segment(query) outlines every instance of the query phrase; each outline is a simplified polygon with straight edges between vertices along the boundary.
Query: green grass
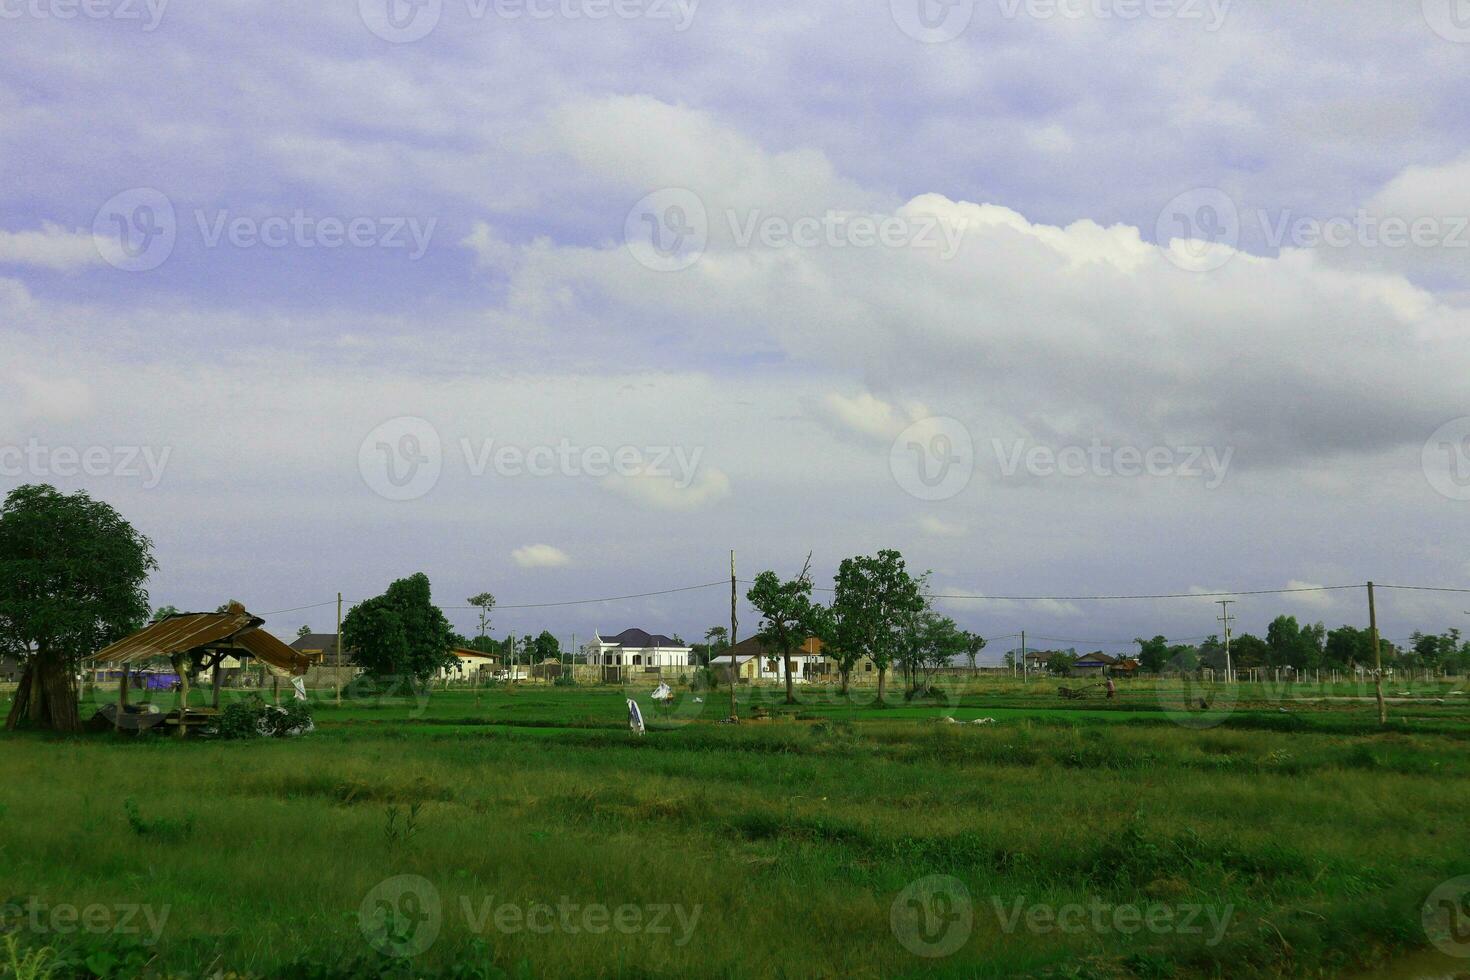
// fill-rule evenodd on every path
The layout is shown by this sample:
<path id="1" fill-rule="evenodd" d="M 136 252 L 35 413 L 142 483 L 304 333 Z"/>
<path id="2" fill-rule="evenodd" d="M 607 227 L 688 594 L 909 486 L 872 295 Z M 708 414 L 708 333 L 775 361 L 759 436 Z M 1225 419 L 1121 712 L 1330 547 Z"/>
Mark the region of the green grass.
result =
<path id="1" fill-rule="evenodd" d="M 401 697 L 318 707 L 318 732 L 301 740 L 238 742 L 18 735 L 0 739 L 0 893 L 23 951 L 54 948 L 61 974 L 231 971 L 258 976 L 1000 976 L 1209 976 L 1338 974 L 1427 945 L 1418 908 L 1435 884 L 1470 871 L 1469 710 L 1454 704 L 1396 705 L 1393 730 L 1378 731 L 1372 706 L 1236 695 L 1237 709 L 1212 729 L 1187 728 L 1171 721 L 1168 685 L 1135 685 L 1117 701 L 1059 702 L 1053 686 L 987 682 L 933 707 L 873 705 L 870 691 L 850 702 L 813 689 L 791 710 L 772 692 L 742 691 L 744 715 L 761 701 L 776 717 L 735 727 L 711 723 L 728 711 L 728 694 L 682 695 L 667 717 L 643 700 L 651 731 L 641 739 L 626 732 L 623 691 L 599 688 L 435 692 L 426 704 Z M 970 928 L 935 918 L 933 936 L 965 940 L 949 955 L 926 959 L 905 946 L 890 919 L 912 884 L 938 874 L 962 882 L 973 918 Z M 494 909 L 508 916 L 561 903 L 637 908 L 641 928 L 600 933 L 496 928 Z M 409 959 L 381 954 L 365 937 L 360 910 L 371 895 L 395 911 L 399 939 L 426 937 L 416 924 L 437 922 L 435 941 Z M 1179 916 L 1199 907 L 1201 932 L 1112 928 L 1107 910 L 1120 905 Z M 29 902 L 99 908 L 97 930 L 64 932 L 15 914 Z M 1084 928 L 1064 933 L 1028 929 L 1026 914 L 1083 908 Z M 428 919 L 414 896 L 389 894 L 404 874 L 428 881 L 441 909 Z M 991 726 L 941 723 L 942 716 L 996 718 Z M 641 930 L 660 907 L 669 933 Z M 111 929 L 131 907 L 137 932 Z M 166 912 L 157 943 L 144 941 Z"/>

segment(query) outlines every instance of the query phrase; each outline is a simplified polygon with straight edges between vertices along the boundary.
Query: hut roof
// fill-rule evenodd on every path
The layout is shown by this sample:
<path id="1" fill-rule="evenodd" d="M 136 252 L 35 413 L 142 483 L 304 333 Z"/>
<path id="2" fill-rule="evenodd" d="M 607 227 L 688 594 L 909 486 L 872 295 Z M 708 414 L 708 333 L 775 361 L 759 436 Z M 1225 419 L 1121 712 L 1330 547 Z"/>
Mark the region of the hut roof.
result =
<path id="1" fill-rule="evenodd" d="M 265 620 L 252 615 L 237 603 L 232 603 L 226 612 L 210 613 L 182 613 L 171 615 L 107 647 L 88 658 L 88 662 L 99 665 L 126 665 L 201 649 L 234 650 L 255 657 L 278 672 L 293 675 L 304 674 L 313 661 L 311 657 L 292 648 L 260 628 Z"/>

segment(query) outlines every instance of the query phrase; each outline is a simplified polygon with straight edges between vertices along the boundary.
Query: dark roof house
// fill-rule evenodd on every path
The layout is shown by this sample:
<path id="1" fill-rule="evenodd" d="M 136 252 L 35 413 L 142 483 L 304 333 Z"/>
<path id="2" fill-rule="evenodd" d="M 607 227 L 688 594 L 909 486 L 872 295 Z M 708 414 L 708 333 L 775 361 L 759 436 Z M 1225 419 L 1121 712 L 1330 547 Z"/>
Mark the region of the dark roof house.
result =
<path id="1" fill-rule="evenodd" d="M 290 645 L 291 648 L 313 657 L 322 666 L 340 666 L 343 662 L 339 657 L 339 641 L 338 634 L 310 633 L 295 639 Z M 351 663 L 350 652 L 345 662 Z"/>
<path id="2" fill-rule="evenodd" d="M 607 644 L 613 644 L 627 648 L 642 649 L 658 647 L 670 647 L 681 648 L 687 645 L 668 636 L 661 634 L 651 634 L 641 629 L 629 628 L 614 636 L 599 636 L 602 641 Z"/>

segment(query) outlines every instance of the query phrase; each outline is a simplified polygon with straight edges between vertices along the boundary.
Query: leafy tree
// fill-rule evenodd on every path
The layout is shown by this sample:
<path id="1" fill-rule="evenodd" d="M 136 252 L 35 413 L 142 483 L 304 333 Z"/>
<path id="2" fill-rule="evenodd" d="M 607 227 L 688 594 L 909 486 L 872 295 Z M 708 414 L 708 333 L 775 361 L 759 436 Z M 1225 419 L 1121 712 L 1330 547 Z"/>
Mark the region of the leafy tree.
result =
<path id="1" fill-rule="evenodd" d="M 1078 658 L 1076 654 L 1064 651 L 1050 653 L 1047 659 L 1046 666 L 1048 672 L 1058 676 L 1065 676 L 1070 673 Z"/>
<path id="2" fill-rule="evenodd" d="M 1232 669 L 1238 671 L 1251 668 L 1270 666 L 1271 649 L 1267 643 L 1250 633 L 1244 633 L 1237 636 L 1232 636 L 1230 647 Z"/>
<path id="3" fill-rule="evenodd" d="M 533 658 L 532 663 L 539 663 L 551 660 L 560 660 L 561 650 L 559 643 L 555 636 L 548 631 L 542 630 L 534 639 L 531 646 Z"/>
<path id="4" fill-rule="evenodd" d="M 371 677 L 410 676 L 422 682 L 436 671 L 452 663 L 452 629 L 442 611 L 432 603 L 430 582 L 426 575 L 419 573 L 392 583 L 384 594 L 354 606 L 343 620 L 342 643 L 354 651 L 355 659 Z"/>
<path id="5" fill-rule="evenodd" d="M 1134 642 L 1138 644 L 1140 648 L 1138 660 L 1141 668 L 1149 673 L 1160 674 L 1170 662 L 1170 650 L 1166 637 L 1157 634 L 1152 639 L 1146 640 L 1137 637 Z"/>
<path id="6" fill-rule="evenodd" d="M 298 639 L 308 636 L 312 633 L 310 626 L 303 624 L 298 630 L 296 635 Z"/>
<path id="7" fill-rule="evenodd" d="M 149 597 L 144 587 L 148 574 L 157 567 L 150 540 L 138 532 L 111 507 L 80 492 L 68 496 L 47 485 L 26 485 L 12 490 L 0 507 L 0 653 L 19 657 L 25 665 L 5 727 L 13 729 L 24 722 L 61 732 L 78 732 L 81 726 L 72 678 L 81 658 L 137 630 L 149 616 Z"/>
<path id="8" fill-rule="evenodd" d="M 490 623 L 490 615 L 496 603 L 496 597 L 487 591 L 476 595 L 466 600 L 468 604 L 478 609 L 479 625 L 479 637 L 485 637 Z"/>
<path id="9" fill-rule="evenodd" d="M 1326 665 L 1342 669 L 1350 669 L 1356 664 L 1373 664 L 1373 655 L 1371 631 L 1345 625 L 1329 632 L 1326 637 L 1324 659 Z"/>
<path id="10" fill-rule="evenodd" d="M 177 615 L 179 611 L 174 605 L 166 605 L 156 610 L 151 617 L 150 622 L 158 622 L 173 615 Z"/>
<path id="11" fill-rule="evenodd" d="M 833 609 L 841 642 L 838 648 L 846 686 L 846 674 L 859 656 L 868 655 L 878 669 L 878 704 L 883 704 L 887 672 L 898 650 L 899 637 L 905 618 L 924 610 L 925 604 L 920 582 L 907 572 L 904 560 L 898 551 L 880 550 L 876 556 L 859 556 L 843 560 L 836 576 Z"/>
<path id="12" fill-rule="evenodd" d="M 910 679 L 909 695 L 913 697 L 928 693 L 937 670 L 952 663 L 954 658 L 968 652 L 969 635 L 959 629 L 952 619 L 940 615 L 927 608 L 907 618 L 899 639 L 899 658 Z"/>
<path id="13" fill-rule="evenodd" d="M 762 642 L 780 653 L 785 669 L 786 704 L 795 704 L 791 662 L 791 655 L 814 631 L 816 616 L 811 598 L 810 561 L 810 555 L 797 579 L 782 581 L 774 571 L 761 571 L 747 595 L 747 599 L 762 617 L 759 629 Z"/>
<path id="14" fill-rule="evenodd" d="M 979 653 L 987 644 L 986 639 L 978 634 L 966 631 L 964 635 L 964 652 L 968 660 L 972 676 L 977 673 L 977 658 Z"/>

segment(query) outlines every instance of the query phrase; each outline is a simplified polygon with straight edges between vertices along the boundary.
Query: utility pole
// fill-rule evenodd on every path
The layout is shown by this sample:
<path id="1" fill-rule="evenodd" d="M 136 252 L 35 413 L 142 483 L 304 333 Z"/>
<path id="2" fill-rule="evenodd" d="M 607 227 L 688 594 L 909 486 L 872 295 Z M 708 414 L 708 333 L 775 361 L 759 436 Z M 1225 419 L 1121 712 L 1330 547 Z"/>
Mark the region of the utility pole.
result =
<path id="1" fill-rule="evenodd" d="M 731 660 L 730 669 L 731 673 L 730 686 L 730 717 L 732 721 L 738 721 L 738 712 L 736 694 L 736 688 L 738 677 L 738 667 L 735 650 L 737 639 L 737 587 L 735 561 L 735 552 L 732 548 L 730 552 L 730 581 L 731 585 L 730 630 L 730 652 Z"/>
<path id="2" fill-rule="evenodd" d="M 1029 668 L 1026 656 L 1026 648 L 1025 633 L 1024 629 L 1020 631 L 1020 643 L 1023 683 L 1027 682 L 1028 678 Z"/>
<path id="3" fill-rule="evenodd" d="M 1372 637 L 1375 665 L 1375 690 L 1380 724 L 1386 724 L 1387 719 L 1386 710 L 1382 687 L 1382 676 L 1380 638 L 1377 624 L 1374 582 L 1369 581 L 1367 585 L 1370 621 L 1370 629 Z"/>
<path id="4" fill-rule="evenodd" d="M 1229 613 L 1228 608 L 1235 600 L 1224 599 L 1217 602 L 1222 606 L 1222 615 L 1216 619 L 1224 624 L 1224 643 L 1226 664 L 1225 665 L 1225 679 L 1227 683 L 1233 682 L 1233 671 L 1230 652 L 1231 624 L 1235 617 Z"/>
<path id="5" fill-rule="evenodd" d="M 339 590 L 337 598 L 336 664 L 333 672 L 336 686 L 336 707 L 341 708 L 341 677 L 342 655 L 343 655 L 341 633 L 342 599 L 342 594 Z"/>

